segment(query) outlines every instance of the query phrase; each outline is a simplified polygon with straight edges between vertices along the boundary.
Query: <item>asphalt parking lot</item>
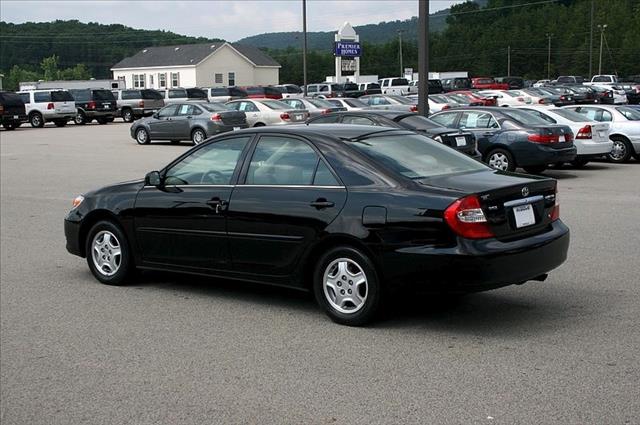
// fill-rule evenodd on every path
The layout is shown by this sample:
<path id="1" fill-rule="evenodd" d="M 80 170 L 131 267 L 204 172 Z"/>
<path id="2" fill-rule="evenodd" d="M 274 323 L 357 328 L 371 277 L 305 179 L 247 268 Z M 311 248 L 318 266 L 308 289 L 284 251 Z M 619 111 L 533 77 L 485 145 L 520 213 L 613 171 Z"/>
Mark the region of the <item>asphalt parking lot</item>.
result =
<path id="1" fill-rule="evenodd" d="M 582 170 L 564 169 L 546 173 L 559 179 L 562 218 L 573 231 L 568 261 L 546 280 L 455 299 L 411 294 L 396 299 L 387 318 L 367 328 L 350 328 L 333 324 L 306 294 L 233 282 L 156 273 L 144 274 L 137 285 L 114 288 L 97 283 L 83 260 L 66 253 L 62 222 L 74 196 L 105 184 L 143 177 L 146 172 L 157 169 L 190 146 L 165 143 L 139 146 L 129 137 L 129 124 L 117 123 L 106 125 L 29 128 L 0 132 L 1 174 L 0 423 L 8 424 L 302 423 L 325 424 L 487 423 L 640 424 L 640 219 L 640 161 L 624 164 L 592 163 Z"/>

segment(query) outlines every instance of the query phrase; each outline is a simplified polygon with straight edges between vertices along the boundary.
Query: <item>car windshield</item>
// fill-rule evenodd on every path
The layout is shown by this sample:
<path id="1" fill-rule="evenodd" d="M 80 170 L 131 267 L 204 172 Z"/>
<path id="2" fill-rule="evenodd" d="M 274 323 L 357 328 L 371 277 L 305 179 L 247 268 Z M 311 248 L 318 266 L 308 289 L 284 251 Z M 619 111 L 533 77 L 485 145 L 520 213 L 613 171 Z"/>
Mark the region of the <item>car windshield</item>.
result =
<path id="1" fill-rule="evenodd" d="M 225 105 L 221 103 L 215 102 L 211 102 L 209 103 L 198 103 L 199 106 L 207 111 L 212 112 L 228 111 L 231 110 L 230 108 Z"/>
<path id="2" fill-rule="evenodd" d="M 291 109 L 291 106 L 283 102 L 274 100 L 264 100 L 266 101 L 261 101 L 262 104 L 274 110 L 287 110 Z"/>
<path id="3" fill-rule="evenodd" d="M 408 105 L 412 105 L 416 103 L 415 101 L 402 96 L 390 95 L 392 96 L 388 96 L 389 98 L 394 100 L 401 104 Z"/>
<path id="4" fill-rule="evenodd" d="M 335 107 L 335 105 L 325 100 L 319 99 L 307 99 L 307 101 L 317 108 L 325 109 L 327 108 L 331 108 Z"/>
<path id="5" fill-rule="evenodd" d="M 555 108 L 550 112 L 552 112 L 565 118 L 571 121 L 578 122 L 583 122 L 586 120 L 585 119 L 584 115 L 583 115 L 571 110 Z"/>
<path id="6" fill-rule="evenodd" d="M 62 101 L 74 101 L 74 99 L 72 95 L 67 91 L 61 91 L 63 90 L 59 91 L 52 91 L 51 94 L 51 99 L 53 102 Z"/>
<path id="7" fill-rule="evenodd" d="M 363 153 L 390 170 L 410 179 L 418 180 L 440 175 L 487 170 L 486 166 L 466 156 L 423 135 L 405 133 L 387 134 L 373 135 L 367 138 L 354 140 L 351 144 L 354 148 Z"/>
<path id="8" fill-rule="evenodd" d="M 527 125 L 548 125 L 548 122 L 536 116 L 529 112 L 519 110 L 511 109 L 507 110 L 501 110 L 500 112 L 504 115 L 520 123 Z"/>
<path id="9" fill-rule="evenodd" d="M 405 116 L 398 121 L 400 123 L 404 126 L 408 128 L 415 129 L 427 129 L 439 127 L 443 127 L 441 125 L 423 116 L 415 114 Z"/>
<path id="10" fill-rule="evenodd" d="M 639 110 L 624 106 L 622 107 L 617 107 L 616 110 L 626 117 L 629 120 L 636 121 L 640 120 L 640 111 L 637 111 Z"/>

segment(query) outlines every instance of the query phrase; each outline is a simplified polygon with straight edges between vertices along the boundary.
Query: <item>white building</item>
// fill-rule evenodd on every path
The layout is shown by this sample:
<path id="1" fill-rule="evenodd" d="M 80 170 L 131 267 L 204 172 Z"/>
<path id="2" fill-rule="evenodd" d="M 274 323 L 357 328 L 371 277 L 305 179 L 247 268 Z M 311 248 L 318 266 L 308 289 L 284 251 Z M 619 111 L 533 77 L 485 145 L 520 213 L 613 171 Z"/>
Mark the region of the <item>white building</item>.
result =
<path id="1" fill-rule="evenodd" d="M 114 65 L 111 69 L 114 79 L 124 79 L 127 88 L 152 88 L 159 89 L 175 87 L 206 87 L 262 85 L 274 85 L 279 83 L 279 63 L 255 47 L 235 43 L 218 42 L 214 43 L 151 47 L 146 48 Z"/>

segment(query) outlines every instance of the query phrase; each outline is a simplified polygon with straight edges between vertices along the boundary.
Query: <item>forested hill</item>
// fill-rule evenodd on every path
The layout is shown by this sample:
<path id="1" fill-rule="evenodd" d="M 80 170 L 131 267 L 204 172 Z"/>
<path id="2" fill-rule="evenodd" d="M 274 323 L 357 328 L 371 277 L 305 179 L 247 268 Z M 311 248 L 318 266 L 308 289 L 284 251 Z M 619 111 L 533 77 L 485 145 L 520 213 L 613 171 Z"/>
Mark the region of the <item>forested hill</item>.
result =
<path id="1" fill-rule="evenodd" d="M 110 67 L 125 57 L 133 54 L 141 48 L 149 46 L 206 42 L 220 40 L 186 36 L 166 31 L 154 31 L 135 29 L 117 24 L 105 25 L 97 23 L 83 23 L 76 20 L 66 21 L 57 20 L 53 22 L 16 24 L 0 22 L 0 72 L 6 74 L 15 64 L 28 70 L 39 70 L 42 59 L 54 55 L 58 56 L 60 67 L 72 67 L 81 63 L 86 65 L 92 75 L 97 78 L 105 78 L 110 76 Z"/>

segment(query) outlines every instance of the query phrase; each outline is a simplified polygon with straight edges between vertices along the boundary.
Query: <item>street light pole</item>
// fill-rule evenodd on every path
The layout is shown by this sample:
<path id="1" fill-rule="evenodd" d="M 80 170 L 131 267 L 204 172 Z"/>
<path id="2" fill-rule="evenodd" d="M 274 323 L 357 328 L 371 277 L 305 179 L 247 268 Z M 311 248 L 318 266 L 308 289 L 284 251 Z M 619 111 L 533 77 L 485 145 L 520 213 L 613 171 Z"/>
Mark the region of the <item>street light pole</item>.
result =
<path id="1" fill-rule="evenodd" d="M 550 80 L 550 76 L 551 56 L 551 40 L 552 34 L 548 33 L 546 35 L 548 39 L 548 67 L 547 65 L 548 70 L 547 75 L 547 79 Z"/>
<path id="2" fill-rule="evenodd" d="M 508 65 L 507 76 L 510 76 L 511 64 L 511 49 L 509 44 L 508 49 Z"/>
<path id="3" fill-rule="evenodd" d="M 593 31 L 594 21 L 593 23 L 594 15 L 594 0 L 591 1 L 590 25 L 589 50 L 589 70 L 588 77 L 590 81 L 593 75 L 592 72 L 593 71 L 592 67 L 593 53 Z"/>
<path id="4" fill-rule="evenodd" d="M 419 81 L 418 86 L 419 90 L 418 105 L 418 111 L 420 115 L 427 116 L 429 112 L 428 97 L 428 83 L 429 77 L 428 73 L 429 65 L 429 50 L 428 45 L 429 23 L 429 0 L 419 0 L 418 39 L 418 63 Z"/>
<path id="5" fill-rule="evenodd" d="M 601 33 L 600 42 L 599 61 L 598 74 L 602 74 L 602 60 L 603 44 L 604 32 L 607 27 L 607 23 L 603 25 L 598 25 L 598 29 L 599 28 Z"/>
<path id="6" fill-rule="evenodd" d="M 403 60 L 402 41 L 402 30 L 398 30 L 399 46 L 399 56 L 400 72 L 399 76 L 403 78 L 404 71 L 403 64 Z"/>
<path id="7" fill-rule="evenodd" d="M 303 16 L 303 87 L 303 94 L 306 98 L 307 94 L 307 83 L 308 85 L 307 76 L 307 35 L 306 12 L 306 0 L 302 0 Z"/>

